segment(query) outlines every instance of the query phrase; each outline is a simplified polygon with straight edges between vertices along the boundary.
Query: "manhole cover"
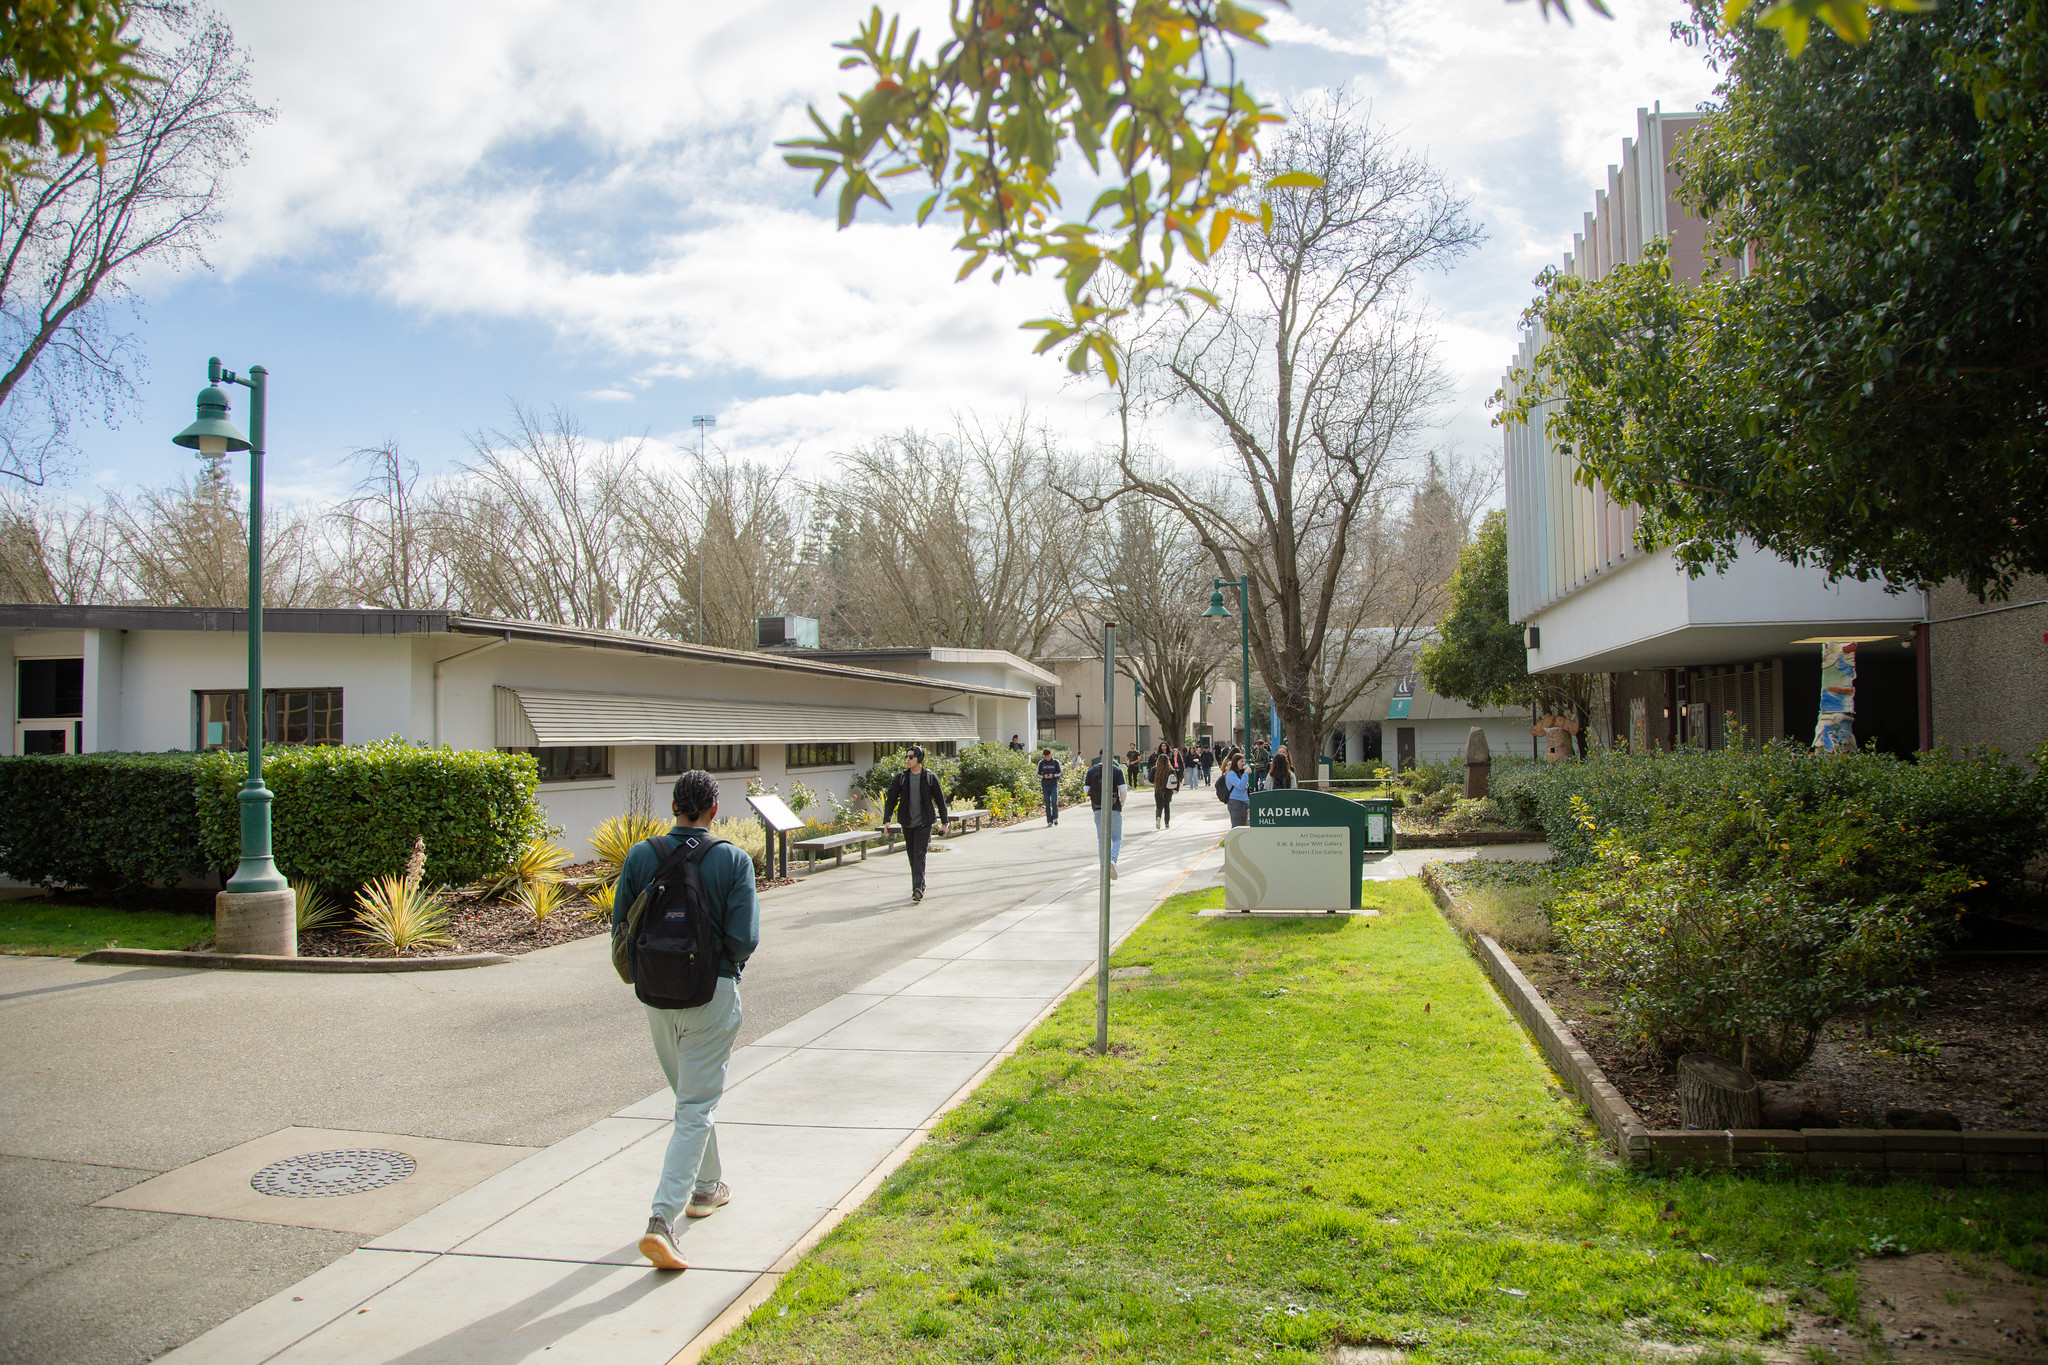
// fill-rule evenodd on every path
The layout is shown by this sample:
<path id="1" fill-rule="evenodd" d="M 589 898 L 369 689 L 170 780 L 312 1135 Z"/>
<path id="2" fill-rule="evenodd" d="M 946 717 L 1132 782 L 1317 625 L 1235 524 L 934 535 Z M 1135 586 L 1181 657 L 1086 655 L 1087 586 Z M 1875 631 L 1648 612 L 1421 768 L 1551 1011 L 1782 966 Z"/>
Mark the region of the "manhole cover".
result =
<path id="1" fill-rule="evenodd" d="M 380 1149 L 344 1149 L 317 1152 L 275 1162 L 256 1173 L 249 1182 L 254 1190 L 266 1196 L 289 1198 L 315 1198 L 347 1195 L 382 1188 L 409 1177 L 415 1171 L 415 1160 L 402 1152 Z"/>

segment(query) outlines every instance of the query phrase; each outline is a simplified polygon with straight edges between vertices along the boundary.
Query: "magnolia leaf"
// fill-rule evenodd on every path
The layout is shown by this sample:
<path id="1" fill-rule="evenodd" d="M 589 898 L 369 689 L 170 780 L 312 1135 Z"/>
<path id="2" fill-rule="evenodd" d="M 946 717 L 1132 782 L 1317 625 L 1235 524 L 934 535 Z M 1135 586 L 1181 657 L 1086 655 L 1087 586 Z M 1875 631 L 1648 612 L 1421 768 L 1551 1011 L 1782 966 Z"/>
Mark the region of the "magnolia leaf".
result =
<path id="1" fill-rule="evenodd" d="M 1301 171 L 1291 171 L 1276 175 L 1266 181 L 1264 188 L 1268 189 L 1293 188 L 1317 188 L 1322 186 L 1324 180 L 1314 174 Z"/>

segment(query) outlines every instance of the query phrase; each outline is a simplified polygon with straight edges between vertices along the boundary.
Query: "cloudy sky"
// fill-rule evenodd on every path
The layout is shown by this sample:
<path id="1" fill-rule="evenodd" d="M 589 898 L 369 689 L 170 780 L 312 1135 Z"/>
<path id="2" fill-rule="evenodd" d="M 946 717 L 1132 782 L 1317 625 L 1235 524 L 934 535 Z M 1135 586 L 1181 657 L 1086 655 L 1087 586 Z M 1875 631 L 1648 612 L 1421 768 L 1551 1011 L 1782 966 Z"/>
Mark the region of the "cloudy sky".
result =
<path id="1" fill-rule="evenodd" d="M 843 233 L 773 148 L 844 87 L 831 44 L 854 33 L 868 0 L 435 0 L 402 4 L 370 0 L 227 0 L 222 10 L 253 58 L 257 92 L 279 115 L 256 135 L 206 270 L 142 280 L 139 331 L 148 362 L 139 413 L 115 430 L 85 434 L 90 465 L 72 487 L 157 483 L 190 467 L 167 438 L 188 421 L 207 355 L 271 369 L 273 485 L 286 495 L 324 496 L 346 485 L 348 451 L 392 438 L 431 471 L 462 458 L 469 433 L 503 423 L 511 403 L 573 409 L 593 435 L 689 445 L 698 414 L 717 418 L 714 440 L 736 453 L 784 454 L 822 471 L 836 451 L 886 431 L 1031 410 L 1081 447 L 1108 435 L 1100 400 L 1016 327 L 1048 310 L 1048 283 L 956 284 L 949 229 L 871 215 Z M 1533 274 L 1562 254 L 1642 105 L 1691 108 L 1711 91 L 1711 73 L 1667 32 L 1681 8 L 1670 0 L 1620 0 L 1616 21 L 1585 15 L 1574 28 L 1503 0 L 1301 0 L 1270 23 L 1271 49 L 1242 58 L 1259 94 L 1274 101 L 1318 87 L 1343 89 L 1433 158 L 1469 197 L 1489 241 L 1452 271 L 1427 282 L 1446 362 L 1462 386 L 1443 436 L 1474 454 L 1498 448 L 1484 405 L 1510 355 Z"/>

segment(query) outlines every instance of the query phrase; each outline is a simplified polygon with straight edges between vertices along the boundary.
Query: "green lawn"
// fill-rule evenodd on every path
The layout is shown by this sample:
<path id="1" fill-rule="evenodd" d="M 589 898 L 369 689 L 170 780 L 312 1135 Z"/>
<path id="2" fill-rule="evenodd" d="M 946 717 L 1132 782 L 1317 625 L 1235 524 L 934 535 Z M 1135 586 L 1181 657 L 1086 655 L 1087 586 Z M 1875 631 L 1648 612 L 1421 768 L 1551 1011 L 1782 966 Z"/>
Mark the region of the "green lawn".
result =
<path id="1" fill-rule="evenodd" d="M 1091 1054 L 1093 992 L 1076 994 L 850 1219 L 833 1232 L 710 1358 L 717 1361 L 1314 1361 L 1336 1344 L 1408 1346 L 1418 1361 L 1602 1362 L 1638 1358 L 1641 1340 L 1712 1347 L 1700 1360 L 1753 1360 L 1753 1344 L 1784 1327 L 1788 1301 L 1854 1307 L 1853 1261 L 1864 1254 L 1945 1249 L 1995 1255 L 2026 1271 L 2048 1270 L 2048 1192 L 1999 1188 L 1863 1187 L 1803 1178 L 1648 1177 L 1617 1170 L 1419 888 L 1405 882 L 1366 886 L 1382 917 L 1290 920 L 1195 919 L 1220 891 L 1176 897 L 1134 934 L 1116 959 L 1154 972 L 1115 987 L 1110 1058 Z"/>
<path id="2" fill-rule="evenodd" d="M 120 909 L 55 903 L 41 899 L 0 900 L 0 953 L 71 956 L 110 946 L 183 950 L 211 941 L 214 929 L 213 914 Z"/>

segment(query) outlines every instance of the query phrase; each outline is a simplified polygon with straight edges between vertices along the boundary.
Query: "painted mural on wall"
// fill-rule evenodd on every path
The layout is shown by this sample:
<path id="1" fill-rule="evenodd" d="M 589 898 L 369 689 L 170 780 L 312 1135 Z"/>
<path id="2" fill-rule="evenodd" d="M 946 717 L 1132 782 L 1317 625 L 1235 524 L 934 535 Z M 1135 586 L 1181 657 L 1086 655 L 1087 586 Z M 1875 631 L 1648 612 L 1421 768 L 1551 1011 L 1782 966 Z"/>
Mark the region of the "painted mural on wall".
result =
<path id="1" fill-rule="evenodd" d="M 1856 746 L 1853 731 L 1855 708 L 1856 642 L 1827 642 L 1822 645 L 1821 686 L 1818 715 L 1813 746 L 1819 752 L 1853 752 Z"/>

